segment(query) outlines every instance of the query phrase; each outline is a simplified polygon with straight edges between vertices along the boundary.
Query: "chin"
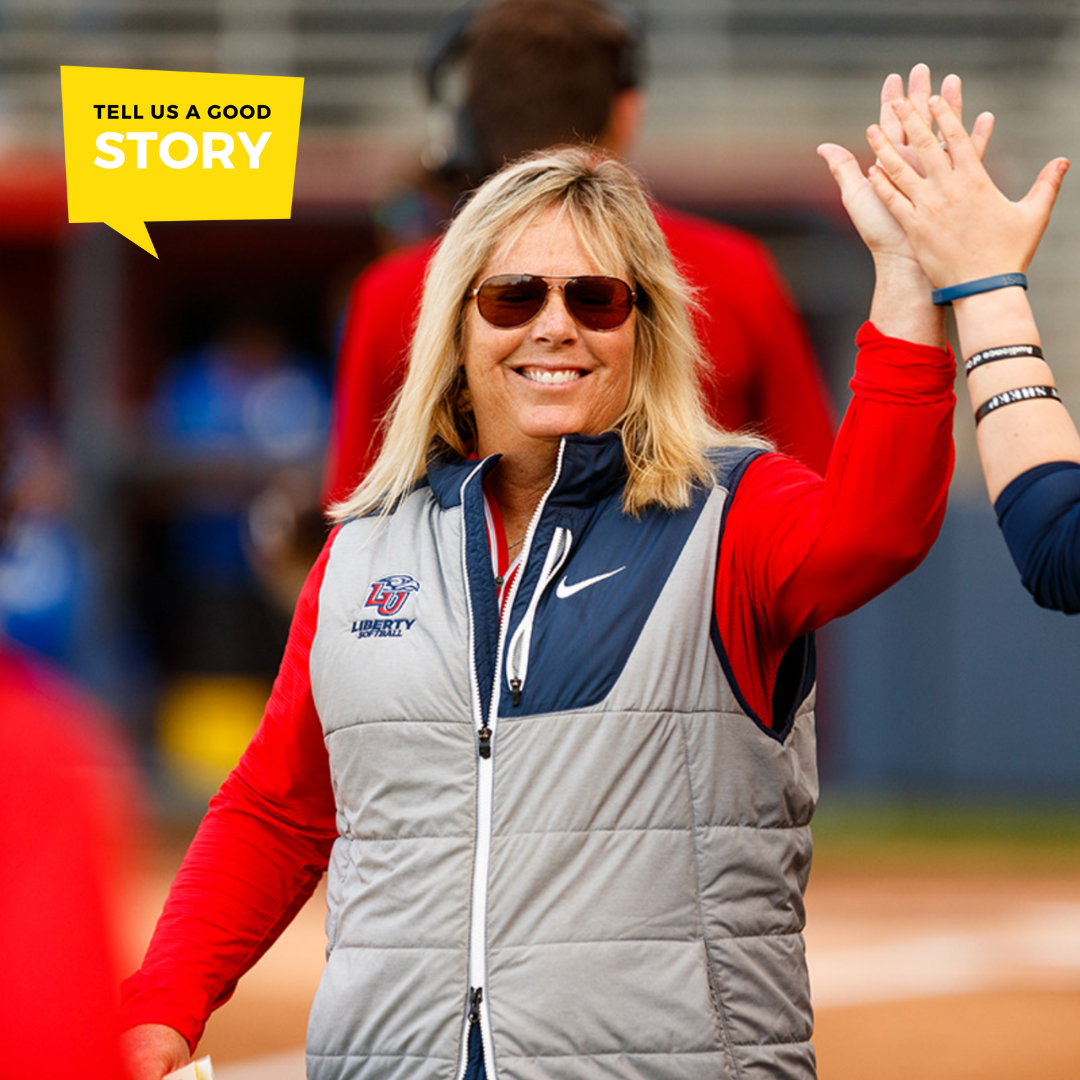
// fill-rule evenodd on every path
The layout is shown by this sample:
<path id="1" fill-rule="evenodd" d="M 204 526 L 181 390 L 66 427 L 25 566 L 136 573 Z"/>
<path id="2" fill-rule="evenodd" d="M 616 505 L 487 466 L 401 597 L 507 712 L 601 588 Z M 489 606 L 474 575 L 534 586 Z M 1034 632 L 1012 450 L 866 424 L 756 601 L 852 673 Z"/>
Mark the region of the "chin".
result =
<path id="1" fill-rule="evenodd" d="M 573 434 L 596 435 L 608 430 L 613 426 L 615 418 L 596 419 L 579 410 L 555 409 L 547 409 L 538 414 L 534 413 L 524 420 L 521 426 L 523 433 L 535 438 L 559 438 L 565 435 Z"/>

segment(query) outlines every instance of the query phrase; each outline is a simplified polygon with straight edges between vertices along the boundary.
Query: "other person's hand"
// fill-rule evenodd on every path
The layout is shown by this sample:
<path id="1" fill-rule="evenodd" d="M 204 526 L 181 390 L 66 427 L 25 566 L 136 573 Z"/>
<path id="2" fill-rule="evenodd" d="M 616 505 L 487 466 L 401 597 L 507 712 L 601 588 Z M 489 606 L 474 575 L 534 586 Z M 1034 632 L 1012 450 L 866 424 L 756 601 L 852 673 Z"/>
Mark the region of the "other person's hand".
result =
<path id="1" fill-rule="evenodd" d="M 868 179 L 877 197 L 904 230 L 912 250 L 935 287 L 939 288 L 994 275 L 1026 271 L 1046 227 L 1069 163 L 1065 158 L 1056 158 L 1043 167 L 1028 193 L 1018 202 L 1009 201 L 996 187 L 982 164 L 982 143 L 965 130 L 961 119 L 944 97 L 931 97 L 928 102 L 931 119 L 938 124 L 938 135 L 913 101 L 901 98 L 890 103 L 903 133 L 903 149 L 898 146 L 883 124 L 869 128 L 868 141 L 877 155 L 877 164 L 870 169 Z"/>

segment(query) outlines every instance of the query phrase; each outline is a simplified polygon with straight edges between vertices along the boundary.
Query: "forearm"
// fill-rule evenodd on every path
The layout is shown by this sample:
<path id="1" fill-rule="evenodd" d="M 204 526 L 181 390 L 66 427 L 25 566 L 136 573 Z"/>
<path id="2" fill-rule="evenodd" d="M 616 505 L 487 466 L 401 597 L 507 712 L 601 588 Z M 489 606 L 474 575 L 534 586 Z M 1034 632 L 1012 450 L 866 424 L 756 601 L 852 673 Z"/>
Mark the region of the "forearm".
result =
<path id="1" fill-rule="evenodd" d="M 311 571 L 299 598 L 282 663 L 261 725 L 239 763 L 213 800 L 177 876 L 141 969 L 124 986 L 124 1024 L 164 1024 L 181 1033 L 193 1048 L 210 1012 L 230 996 L 237 980 L 269 947 L 310 894 L 326 866 L 336 832 L 334 799 L 327 752 L 311 689 L 309 658 L 317 620 L 318 597 L 332 539 Z"/>
<path id="2" fill-rule="evenodd" d="M 807 539 L 812 538 L 804 560 L 776 592 L 777 626 L 790 639 L 855 610 L 884 591 L 919 565 L 937 537 L 944 517 L 953 463 L 952 405 L 945 400 L 924 404 L 897 404 L 869 397 L 855 400 L 844 421 L 817 506 L 808 517 Z"/>
<path id="3" fill-rule="evenodd" d="M 753 603 L 771 648 L 782 649 L 798 635 L 813 630 L 869 601 L 919 564 L 936 537 L 944 515 L 953 461 L 952 430 L 954 364 L 947 351 L 885 338 L 873 326 L 864 326 L 859 335 L 860 355 L 852 385 L 854 395 L 840 429 L 824 480 L 795 470 L 770 456 L 749 471 L 730 512 L 730 523 L 741 523 L 732 557 L 744 565 Z"/>
<path id="4" fill-rule="evenodd" d="M 977 426 L 977 443 L 990 500 L 995 502 L 1008 483 L 1033 467 L 1052 461 L 1080 461 L 1080 436 L 1067 410 L 1058 401 L 1044 398 L 1017 402 L 989 413 Z M 953 301 L 962 355 L 966 359 L 984 350 L 1011 345 L 1041 345 L 1041 338 L 1025 291 L 1018 287 L 1010 287 Z M 1053 371 L 1047 361 L 1034 356 L 1003 359 L 976 366 L 967 377 L 972 410 L 1002 392 L 1026 386 L 1055 386 Z"/>
<path id="5" fill-rule="evenodd" d="M 944 349 L 946 343 L 945 320 L 943 310 L 932 303 L 932 289 L 929 281 L 917 262 L 904 255 L 875 255 L 875 285 L 869 318 L 870 322 L 884 335 L 916 344 Z"/>
<path id="6" fill-rule="evenodd" d="M 244 782 L 231 777 L 214 800 L 177 874 L 140 971 L 124 984 L 124 1024 L 161 1023 L 180 1031 L 193 1049 L 211 1012 L 229 999 L 238 981 L 269 948 L 310 896 L 326 866 L 331 840 L 327 827 L 299 827 L 278 820 L 275 812 L 243 792 Z"/>

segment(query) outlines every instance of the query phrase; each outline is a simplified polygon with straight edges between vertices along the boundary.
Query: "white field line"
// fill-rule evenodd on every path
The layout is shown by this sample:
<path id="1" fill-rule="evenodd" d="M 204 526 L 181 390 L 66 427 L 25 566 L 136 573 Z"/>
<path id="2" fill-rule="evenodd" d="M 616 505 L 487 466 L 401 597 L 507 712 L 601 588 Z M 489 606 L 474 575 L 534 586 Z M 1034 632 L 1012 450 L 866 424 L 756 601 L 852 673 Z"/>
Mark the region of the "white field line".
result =
<path id="1" fill-rule="evenodd" d="M 890 941 L 859 946 L 807 947 L 814 1004 L 821 1008 L 976 991 L 1007 986 L 1023 973 L 1025 986 L 1031 984 L 1032 969 L 1051 969 L 1056 979 L 1072 973 L 1080 986 L 1080 903 L 1039 903 L 1010 914 L 994 926 L 970 931 L 956 930 L 899 937 Z"/>

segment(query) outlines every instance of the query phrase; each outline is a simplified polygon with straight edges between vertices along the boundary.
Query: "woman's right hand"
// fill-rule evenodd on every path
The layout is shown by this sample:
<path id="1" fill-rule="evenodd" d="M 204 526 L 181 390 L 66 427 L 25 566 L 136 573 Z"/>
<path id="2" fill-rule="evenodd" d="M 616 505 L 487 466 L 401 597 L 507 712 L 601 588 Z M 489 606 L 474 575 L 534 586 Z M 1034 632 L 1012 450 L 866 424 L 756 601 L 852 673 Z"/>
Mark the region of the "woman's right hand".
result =
<path id="1" fill-rule="evenodd" d="M 121 1037 L 122 1049 L 130 1080 L 160 1080 L 169 1073 L 185 1066 L 191 1061 L 191 1054 L 186 1040 L 178 1031 L 165 1025 L 157 1024 L 142 1024 L 125 1031 Z"/>

